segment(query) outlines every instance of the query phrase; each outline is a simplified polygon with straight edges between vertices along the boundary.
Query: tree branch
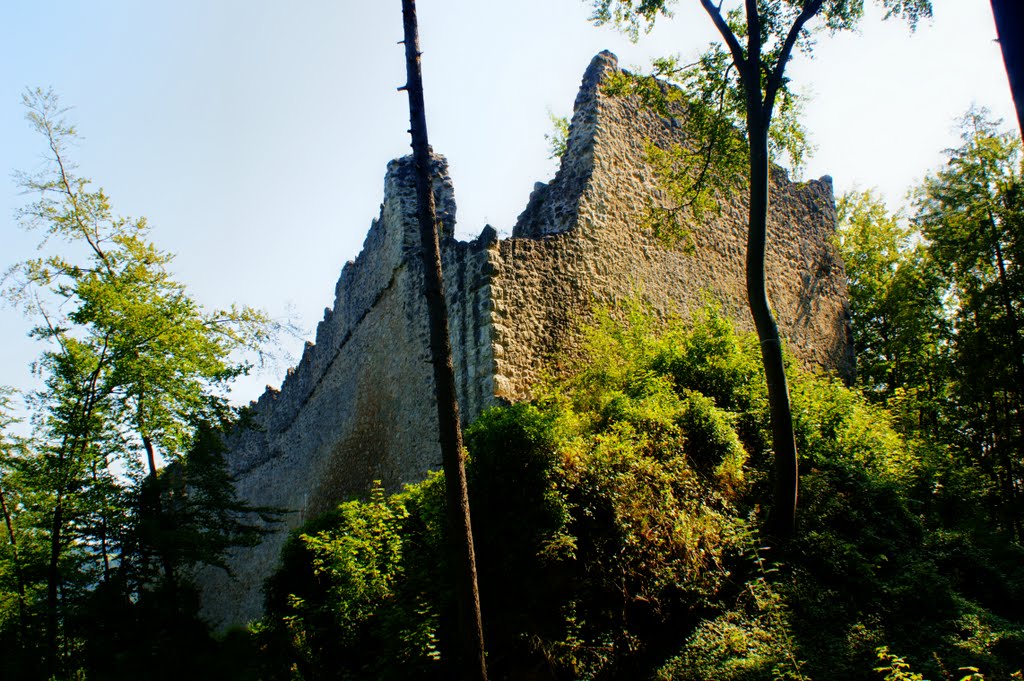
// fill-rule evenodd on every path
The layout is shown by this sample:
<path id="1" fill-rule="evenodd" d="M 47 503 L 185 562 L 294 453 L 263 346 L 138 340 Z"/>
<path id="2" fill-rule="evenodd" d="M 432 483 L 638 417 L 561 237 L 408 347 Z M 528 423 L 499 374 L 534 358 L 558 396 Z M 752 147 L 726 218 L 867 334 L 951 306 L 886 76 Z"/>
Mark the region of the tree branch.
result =
<path id="1" fill-rule="evenodd" d="M 766 125 L 770 122 L 775 100 L 779 89 L 781 88 L 783 73 L 799 35 L 807 21 L 819 12 L 824 0 L 808 0 L 804 5 L 803 9 L 796 19 L 785 39 L 778 61 L 770 75 L 766 85 L 764 114 L 768 120 L 765 121 Z"/>
<path id="2" fill-rule="evenodd" d="M 50 147 L 58 166 L 63 192 L 72 204 L 74 219 L 90 247 L 101 260 L 109 273 L 113 274 L 112 267 L 106 255 L 99 246 L 99 239 L 94 240 L 88 228 L 81 218 L 81 210 L 74 192 L 71 187 L 68 175 L 53 132 L 48 125 L 47 134 Z"/>
<path id="3" fill-rule="evenodd" d="M 745 7 L 747 23 L 747 56 L 751 66 L 752 67 L 759 70 L 760 66 L 760 58 L 762 41 L 761 34 L 760 16 L 757 4 L 757 0 L 745 0 Z"/>
<path id="4" fill-rule="evenodd" d="M 734 61 L 742 76 L 743 72 L 743 66 L 746 60 L 743 49 L 735 35 L 724 19 L 721 14 L 721 5 L 717 6 L 710 0 L 700 0 L 703 7 L 715 25 L 729 49 Z"/>
<path id="5" fill-rule="evenodd" d="M 706 181 L 711 168 L 714 154 L 720 137 L 723 133 L 722 129 L 716 125 L 713 129 L 713 133 L 705 146 L 704 156 L 702 166 L 694 186 L 700 188 Z M 719 119 L 724 117 L 723 113 L 728 89 L 728 80 L 730 70 L 736 66 L 731 64 L 723 74 L 722 83 L 719 93 L 719 97 L 717 115 Z M 696 196 L 691 202 L 691 205 L 696 202 Z"/>

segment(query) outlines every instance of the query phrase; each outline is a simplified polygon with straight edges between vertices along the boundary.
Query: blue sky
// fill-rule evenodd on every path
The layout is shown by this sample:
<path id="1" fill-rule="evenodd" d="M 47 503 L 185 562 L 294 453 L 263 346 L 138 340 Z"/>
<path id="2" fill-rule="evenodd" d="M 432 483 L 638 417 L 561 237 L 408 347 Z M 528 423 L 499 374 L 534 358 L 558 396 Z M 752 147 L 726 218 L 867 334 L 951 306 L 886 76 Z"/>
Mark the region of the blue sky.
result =
<path id="1" fill-rule="evenodd" d="M 118 213 L 148 217 L 156 244 L 176 254 L 175 271 L 201 302 L 213 306 L 236 302 L 262 307 L 278 317 L 290 312 L 309 333 L 333 298 L 334 285 L 344 262 L 355 257 L 380 203 L 385 162 L 408 151 L 407 100 L 395 88 L 404 82 L 400 0 L 355 3 L 348 0 L 91 0 L 5 0 L 0 5 L 0 228 L 3 236 L 0 269 L 33 255 L 38 236 L 19 229 L 12 214 L 24 201 L 9 172 L 37 168 L 44 146 L 25 123 L 19 97 L 26 87 L 54 87 L 84 137 L 73 153 L 82 173 L 107 190 Z M 487 223 L 509 231 L 536 181 L 549 179 L 556 169 L 547 152 L 548 111 L 567 115 L 589 58 L 604 48 L 617 53 L 623 66 L 648 64 L 650 57 L 673 52 L 693 53 L 715 37 L 707 19 L 684 2 L 675 19 L 633 45 L 610 29 L 590 26 L 588 6 L 578 0 L 419 0 L 429 129 L 433 148 L 449 157 L 459 210 L 459 235 L 472 237 Z M 878 185 L 893 203 L 941 159 L 941 149 L 956 145 L 952 120 L 976 102 L 1012 123 L 1012 109 L 987 0 L 934 0 L 936 17 L 911 36 L 905 26 L 870 13 L 859 34 L 820 37 L 813 61 L 801 56 L 788 70 L 797 88 L 811 94 L 805 118 L 818 149 L 805 174 L 834 176 L 837 190 Z M 0 310 L 0 384 L 31 386 L 28 365 L 41 349 L 24 337 L 29 323 L 13 310 Z M 266 383 L 278 384 L 286 367 L 276 366 L 241 383 L 234 394 L 240 402 L 256 398 Z M 284 348 L 297 357 L 303 340 L 291 339 Z"/>

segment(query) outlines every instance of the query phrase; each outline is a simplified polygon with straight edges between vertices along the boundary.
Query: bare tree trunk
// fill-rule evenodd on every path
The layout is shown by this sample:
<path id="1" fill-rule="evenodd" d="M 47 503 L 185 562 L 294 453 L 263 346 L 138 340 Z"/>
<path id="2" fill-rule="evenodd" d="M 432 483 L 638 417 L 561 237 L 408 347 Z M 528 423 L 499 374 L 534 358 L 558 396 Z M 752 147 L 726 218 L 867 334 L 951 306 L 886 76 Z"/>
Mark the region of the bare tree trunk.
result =
<path id="1" fill-rule="evenodd" d="M 487 676 L 482 625 L 459 414 L 444 295 L 437 224 L 430 171 L 430 151 L 426 125 L 415 0 L 402 0 L 407 79 L 405 88 L 409 97 L 412 145 L 414 156 L 419 225 L 429 323 L 431 362 L 434 368 L 439 434 L 446 485 L 446 503 L 459 613 L 459 676 L 466 681 L 486 681 Z"/>

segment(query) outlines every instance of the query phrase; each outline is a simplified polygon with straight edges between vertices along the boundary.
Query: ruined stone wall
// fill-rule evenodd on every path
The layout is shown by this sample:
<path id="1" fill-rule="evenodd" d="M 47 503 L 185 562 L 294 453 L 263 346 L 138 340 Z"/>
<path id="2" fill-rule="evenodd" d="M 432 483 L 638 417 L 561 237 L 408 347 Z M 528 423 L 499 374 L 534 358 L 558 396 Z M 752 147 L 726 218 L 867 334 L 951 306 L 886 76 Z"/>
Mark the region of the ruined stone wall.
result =
<path id="1" fill-rule="evenodd" d="M 240 497 L 251 504 L 288 510 L 283 521 L 257 548 L 236 550 L 229 559 L 234 579 L 219 570 L 203 570 L 197 577 L 203 588 L 203 614 L 219 628 L 259 617 L 262 607 L 262 583 L 274 568 L 288 531 L 344 499 L 364 494 L 376 479 L 393 492 L 406 481 L 417 480 L 440 464 L 427 331 L 411 160 L 407 158 L 389 163 L 380 217 L 372 222 L 360 256 L 345 266 L 336 288 L 336 301 L 317 328 L 316 343 L 308 343 L 297 367 L 289 371 L 279 391 L 270 389 L 252 407 L 253 428 L 237 433 L 229 444 L 228 464 Z M 460 381 L 460 398 L 469 414 L 477 414 L 492 395 L 487 286 L 482 286 L 481 271 L 486 264 L 485 242 L 461 243 L 452 241 L 456 208 L 446 165 L 439 157 L 435 164 L 435 198 L 447 245 L 444 263 Z"/>
<path id="2" fill-rule="evenodd" d="M 746 196 L 740 189 L 722 199 L 722 213 L 692 224 L 693 253 L 663 245 L 642 225 L 648 198 L 661 196 L 644 151 L 649 140 L 664 147 L 683 140 L 680 122 L 659 117 L 632 98 L 604 95 L 600 84 L 617 66 L 613 54 L 601 53 L 588 67 L 575 107 L 567 151 L 557 176 L 548 184 L 538 184 L 510 239 L 500 240 L 489 226 L 472 243 L 453 240 L 455 213 L 452 186 L 442 159 L 436 161 L 435 196 L 443 224 L 443 265 L 460 408 L 467 423 L 491 405 L 525 398 L 540 370 L 553 358 L 571 353 L 578 343 L 580 325 L 596 306 L 640 296 L 661 314 L 689 315 L 709 299 L 717 300 L 742 329 L 751 328 L 745 300 Z M 218 627 L 245 622 L 261 614 L 263 580 L 272 572 L 288 531 L 347 497 L 364 494 L 375 479 L 391 491 L 440 467 L 432 373 L 428 360 L 426 320 L 410 159 L 389 163 L 380 217 L 372 223 L 360 256 L 343 268 L 333 308 L 326 311 L 315 338 L 277 392 L 270 389 L 253 407 L 254 428 L 234 437 L 228 457 L 240 497 L 252 504 L 289 509 L 285 521 L 257 548 L 236 551 L 230 559 L 235 580 L 211 569 L 201 573 L 204 615 Z M 830 241 L 836 223 L 830 181 L 794 184 L 777 171 L 773 174 L 768 259 L 769 295 L 791 352 L 804 364 L 852 372 L 843 268 Z"/>
<path id="3" fill-rule="evenodd" d="M 664 148 L 684 142 L 685 123 L 659 116 L 635 97 L 604 94 L 601 85 L 617 67 L 615 56 L 606 52 L 595 57 L 587 71 L 576 104 L 565 157 L 557 175 L 548 185 L 538 184 L 510 239 L 500 242 L 495 262 L 496 353 L 498 396 L 511 400 L 525 398 L 545 359 L 557 358 L 573 348 L 579 323 L 587 318 L 594 307 L 640 297 L 662 314 L 687 317 L 712 299 L 744 330 L 753 331 L 745 293 L 747 198 L 745 186 L 719 198 L 721 214 L 709 213 L 689 224 L 692 253 L 678 246 L 667 246 L 653 235 L 646 219 L 649 199 L 664 200 L 656 178 L 646 159 L 648 142 Z M 772 170 L 767 262 L 769 297 L 790 352 L 806 366 L 828 368 L 848 377 L 853 369 L 843 265 L 831 241 L 836 219 L 830 178 L 793 184 L 781 169 Z"/>

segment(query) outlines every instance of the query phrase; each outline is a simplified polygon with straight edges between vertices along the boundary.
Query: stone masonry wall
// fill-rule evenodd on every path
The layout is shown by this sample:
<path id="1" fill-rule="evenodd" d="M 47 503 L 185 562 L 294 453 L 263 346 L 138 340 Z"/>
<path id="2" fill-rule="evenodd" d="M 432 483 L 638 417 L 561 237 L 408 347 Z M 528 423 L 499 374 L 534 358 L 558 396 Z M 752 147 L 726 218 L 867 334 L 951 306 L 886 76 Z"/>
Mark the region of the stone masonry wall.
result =
<path id="1" fill-rule="evenodd" d="M 444 159 L 436 158 L 435 196 L 442 223 L 444 276 L 461 413 L 468 423 L 490 405 L 527 398 L 531 384 L 545 364 L 577 347 L 579 326 L 595 307 L 639 296 L 661 313 L 687 316 L 710 299 L 718 301 L 743 330 L 751 328 L 745 300 L 746 196 L 741 190 L 722 198 L 722 212 L 692 226 L 693 253 L 663 246 L 640 225 L 649 198 L 661 196 L 643 150 L 648 141 L 664 146 L 682 141 L 682 125 L 648 111 L 633 98 L 603 94 L 600 83 L 617 67 L 614 55 L 604 52 L 593 59 L 577 97 L 567 151 L 557 176 L 548 184 L 538 184 L 510 239 L 500 240 L 489 226 L 471 243 L 454 240 L 455 202 Z M 343 269 L 334 301 L 295 370 L 290 370 L 279 391 L 269 389 L 252 408 L 255 427 L 233 437 L 228 464 L 241 497 L 250 503 L 289 509 L 284 522 L 256 548 L 236 551 L 229 559 L 235 579 L 213 569 L 200 572 L 204 616 L 221 628 L 260 616 L 263 580 L 272 572 L 288 531 L 343 499 L 364 494 L 375 479 L 391 491 L 440 467 L 432 375 L 428 361 L 425 302 L 422 293 L 411 160 L 403 159 L 389 163 L 380 217 L 373 221 L 360 255 Z M 843 268 L 830 240 L 835 227 L 834 199 L 829 179 L 798 184 L 773 171 L 768 261 L 769 295 L 792 354 L 801 362 L 851 375 L 853 366 Z"/>
<path id="2" fill-rule="evenodd" d="M 649 198 L 661 196 L 656 178 L 646 162 L 645 144 L 652 142 L 663 148 L 684 141 L 683 127 L 643 106 L 636 97 L 609 96 L 600 85 L 617 66 L 615 56 L 606 52 L 593 58 L 576 101 L 565 160 L 551 184 L 538 184 L 510 239 L 501 242 L 495 262 L 496 354 L 498 396 L 511 401 L 524 399 L 543 364 L 573 348 L 577 328 L 594 307 L 640 297 L 661 313 L 688 316 L 711 298 L 746 331 L 753 331 L 745 293 L 747 198 L 745 188 L 721 199 L 721 213 L 690 225 L 693 253 L 664 245 L 642 226 Z M 827 178 L 800 184 L 791 183 L 782 169 L 772 168 L 767 264 L 769 296 L 790 352 L 806 366 L 827 368 L 849 377 L 853 372 L 844 269 L 831 241 L 836 221 L 831 181 Z"/>
<path id="3" fill-rule="evenodd" d="M 415 191 L 410 158 L 389 163 L 380 215 L 372 224 L 359 257 L 344 267 L 336 289 L 335 303 L 318 326 L 315 344 L 308 342 L 298 367 L 289 371 L 279 391 L 270 389 L 252 406 L 254 427 L 236 434 L 229 443 L 228 465 L 240 497 L 252 504 L 287 509 L 284 520 L 257 548 L 236 550 L 229 560 L 234 578 L 212 568 L 199 572 L 204 616 L 220 628 L 259 617 L 262 607 L 262 584 L 276 564 L 288 531 L 344 499 L 365 493 L 375 479 L 391 491 L 439 466 L 432 372 L 428 361 L 426 316 L 415 214 Z M 486 288 L 478 293 L 482 247 L 474 243 L 454 243 L 449 237 L 445 263 L 452 299 L 452 335 L 458 337 L 457 358 L 462 379 L 460 396 L 470 413 L 479 413 L 482 394 L 491 395 L 488 331 L 476 310 L 486 309 Z M 435 199 L 446 237 L 453 233 L 456 209 L 446 165 L 440 157 L 435 162 Z"/>

